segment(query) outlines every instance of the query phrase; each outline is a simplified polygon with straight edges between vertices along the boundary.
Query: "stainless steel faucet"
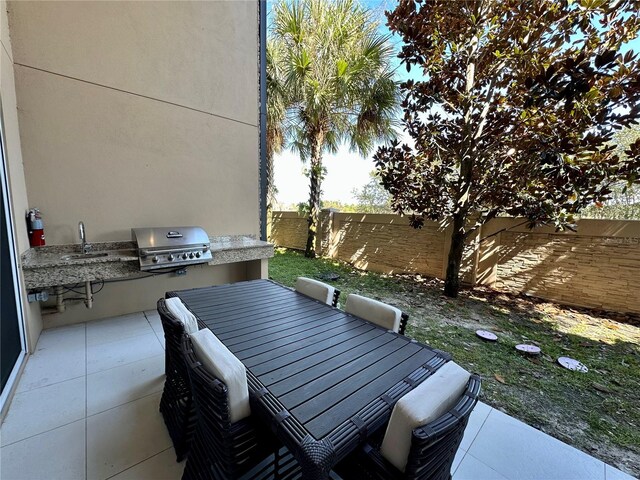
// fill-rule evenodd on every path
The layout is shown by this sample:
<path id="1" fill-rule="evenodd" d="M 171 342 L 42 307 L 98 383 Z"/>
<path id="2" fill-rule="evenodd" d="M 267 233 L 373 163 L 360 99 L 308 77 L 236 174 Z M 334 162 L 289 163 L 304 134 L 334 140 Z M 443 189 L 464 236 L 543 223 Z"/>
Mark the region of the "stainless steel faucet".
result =
<path id="1" fill-rule="evenodd" d="M 80 221 L 78 225 L 79 235 L 81 242 L 81 251 L 84 255 L 90 252 L 92 248 L 91 244 L 87 243 L 86 238 L 85 229 L 83 221 Z"/>

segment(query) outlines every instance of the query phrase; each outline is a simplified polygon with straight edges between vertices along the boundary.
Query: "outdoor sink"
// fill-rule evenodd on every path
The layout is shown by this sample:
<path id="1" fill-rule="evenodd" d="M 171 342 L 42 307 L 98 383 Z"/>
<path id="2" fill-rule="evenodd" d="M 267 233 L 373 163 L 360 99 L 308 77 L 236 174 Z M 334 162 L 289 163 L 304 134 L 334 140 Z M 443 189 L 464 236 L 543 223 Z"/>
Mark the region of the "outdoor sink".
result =
<path id="1" fill-rule="evenodd" d="M 60 258 L 66 261 L 73 260 L 77 260 L 97 258 L 109 256 L 109 252 L 95 252 L 97 253 L 79 254 L 71 254 L 64 255 Z"/>
<path id="2" fill-rule="evenodd" d="M 61 261 L 79 261 L 89 259 L 112 257 L 116 258 L 119 257 L 137 257 L 137 251 L 130 249 L 117 249 L 119 250 L 98 251 L 85 254 L 80 253 L 66 254 L 59 257 Z"/>

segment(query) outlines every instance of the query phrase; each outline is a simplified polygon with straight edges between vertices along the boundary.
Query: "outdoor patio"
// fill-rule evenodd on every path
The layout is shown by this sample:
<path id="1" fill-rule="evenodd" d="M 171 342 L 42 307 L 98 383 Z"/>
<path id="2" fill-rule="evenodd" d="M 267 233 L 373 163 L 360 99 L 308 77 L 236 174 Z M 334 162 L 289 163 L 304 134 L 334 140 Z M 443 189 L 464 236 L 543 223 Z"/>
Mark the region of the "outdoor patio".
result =
<path id="1" fill-rule="evenodd" d="M 1 428 L 1 477 L 6 480 L 55 478 L 76 479 L 179 479 L 185 463 L 176 463 L 173 448 L 158 408 L 164 380 L 164 338 L 159 316 L 154 310 L 47 330 L 41 334 L 35 354 L 29 359 L 7 416 Z M 563 479 L 628 479 L 632 477 L 479 401 L 472 414 L 452 471 L 454 479 Z"/>

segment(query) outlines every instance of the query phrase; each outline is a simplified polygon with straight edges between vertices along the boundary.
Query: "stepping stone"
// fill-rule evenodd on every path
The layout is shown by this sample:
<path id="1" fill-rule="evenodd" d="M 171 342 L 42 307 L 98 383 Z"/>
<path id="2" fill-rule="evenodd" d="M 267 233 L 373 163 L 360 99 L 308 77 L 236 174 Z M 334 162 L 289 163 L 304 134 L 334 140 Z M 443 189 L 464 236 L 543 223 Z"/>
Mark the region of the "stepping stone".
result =
<path id="1" fill-rule="evenodd" d="M 577 371 L 583 373 L 588 373 L 588 368 L 584 364 L 577 360 L 573 359 L 569 357 L 559 357 L 557 360 L 558 363 L 565 368 L 573 371 Z"/>
<path id="2" fill-rule="evenodd" d="M 496 334 L 490 331 L 484 330 L 478 330 L 475 332 L 478 337 L 486 341 L 492 342 L 496 342 L 498 338 Z"/>
<path id="3" fill-rule="evenodd" d="M 540 355 L 541 351 L 540 347 L 534 346 L 536 345 L 523 344 L 519 344 L 515 346 L 516 350 L 520 353 L 531 356 L 536 356 Z"/>

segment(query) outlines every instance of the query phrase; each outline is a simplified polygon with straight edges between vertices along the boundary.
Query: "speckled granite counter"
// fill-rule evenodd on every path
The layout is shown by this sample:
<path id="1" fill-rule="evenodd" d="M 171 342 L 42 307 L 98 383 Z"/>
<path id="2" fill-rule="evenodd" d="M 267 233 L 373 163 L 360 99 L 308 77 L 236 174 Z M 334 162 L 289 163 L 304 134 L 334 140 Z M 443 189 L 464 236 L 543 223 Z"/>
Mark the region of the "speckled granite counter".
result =
<path id="1" fill-rule="evenodd" d="M 103 242 L 92 243 L 94 256 L 89 255 L 85 258 L 69 258 L 80 253 L 80 248 L 78 244 L 48 246 L 28 249 L 21 257 L 26 289 L 31 289 L 74 284 L 83 282 L 130 278 L 150 275 L 150 272 L 141 272 L 135 242 Z M 210 237 L 212 258 L 208 265 L 216 265 L 271 258 L 274 254 L 273 244 L 255 239 L 250 236 L 239 235 L 237 236 L 220 236 Z M 96 258 L 95 254 L 103 254 Z"/>

